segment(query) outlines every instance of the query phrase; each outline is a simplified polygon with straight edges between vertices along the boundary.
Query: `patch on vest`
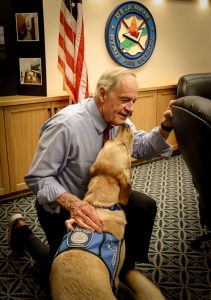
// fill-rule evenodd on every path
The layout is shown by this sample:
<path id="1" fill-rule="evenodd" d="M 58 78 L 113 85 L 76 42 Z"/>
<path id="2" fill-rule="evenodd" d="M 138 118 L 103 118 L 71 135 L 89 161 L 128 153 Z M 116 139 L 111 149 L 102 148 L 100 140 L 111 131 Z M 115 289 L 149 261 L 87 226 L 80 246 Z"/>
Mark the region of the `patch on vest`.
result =
<path id="1" fill-rule="evenodd" d="M 76 227 L 74 231 L 69 232 L 67 235 L 67 244 L 69 248 L 72 247 L 88 247 L 91 242 L 93 238 L 93 232 L 87 230 L 82 228 Z"/>
<path id="2" fill-rule="evenodd" d="M 55 256 L 56 256 L 65 251 L 70 250 L 76 248 L 87 251 L 98 256 L 106 265 L 110 273 L 112 279 L 114 279 L 118 267 L 121 244 L 121 241 L 116 238 L 116 237 L 109 233 L 102 233 L 92 232 L 88 230 L 79 227 L 75 227 L 74 231 L 69 232 L 65 235 L 63 240 Z"/>

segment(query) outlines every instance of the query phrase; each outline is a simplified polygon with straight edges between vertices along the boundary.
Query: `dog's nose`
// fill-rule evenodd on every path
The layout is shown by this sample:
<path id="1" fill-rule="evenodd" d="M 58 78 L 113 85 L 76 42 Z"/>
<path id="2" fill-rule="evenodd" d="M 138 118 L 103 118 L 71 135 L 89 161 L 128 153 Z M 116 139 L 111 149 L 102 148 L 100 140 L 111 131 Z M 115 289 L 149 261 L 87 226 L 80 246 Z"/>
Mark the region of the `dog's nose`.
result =
<path id="1" fill-rule="evenodd" d="M 127 123 L 123 123 L 121 126 L 124 128 L 130 128 L 130 127 Z"/>

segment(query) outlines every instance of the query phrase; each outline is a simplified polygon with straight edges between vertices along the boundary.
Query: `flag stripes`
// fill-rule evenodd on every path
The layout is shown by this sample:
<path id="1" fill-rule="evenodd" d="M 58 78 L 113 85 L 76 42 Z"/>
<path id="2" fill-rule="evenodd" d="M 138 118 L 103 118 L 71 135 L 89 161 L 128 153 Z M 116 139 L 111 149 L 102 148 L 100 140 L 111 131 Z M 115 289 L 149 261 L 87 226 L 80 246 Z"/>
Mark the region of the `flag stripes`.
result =
<path id="1" fill-rule="evenodd" d="M 60 21 L 59 38 L 58 61 L 58 66 L 63 75 L 64 81 L 64 87 L 71 96 L 74 103 L 80 101 L 85 98 L 89 96 L 88 87 L 88 75 L 86 66 L 84 52 L 85 54 L 84 43 L 84 28 L 82 6 L 82 0 L 61 0 Z"/>

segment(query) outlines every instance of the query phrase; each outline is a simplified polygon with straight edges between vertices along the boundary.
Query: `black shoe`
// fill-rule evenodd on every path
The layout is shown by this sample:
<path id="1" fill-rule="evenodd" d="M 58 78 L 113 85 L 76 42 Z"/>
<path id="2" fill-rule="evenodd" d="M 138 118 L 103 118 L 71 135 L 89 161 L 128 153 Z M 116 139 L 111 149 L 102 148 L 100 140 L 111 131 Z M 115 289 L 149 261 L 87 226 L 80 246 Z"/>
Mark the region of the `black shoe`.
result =
<path id="1" fill-rule="evenodd" d="M 9 246 L 12 251 L 20 256 L 24 256 L 26 253 L 26 247 L 24 242 L 22 241 L 21 236 L 21 231 L 22 227 L 26 227 L 26 225 L 25 225 L 18 227 L 17 226 L 17 225 L 20 220 L 24 220 L 23 216 L 21 214 L 17 213 L 17 214 L 12 215 L 9 220 L 9 225 L 8 242 Z"/>

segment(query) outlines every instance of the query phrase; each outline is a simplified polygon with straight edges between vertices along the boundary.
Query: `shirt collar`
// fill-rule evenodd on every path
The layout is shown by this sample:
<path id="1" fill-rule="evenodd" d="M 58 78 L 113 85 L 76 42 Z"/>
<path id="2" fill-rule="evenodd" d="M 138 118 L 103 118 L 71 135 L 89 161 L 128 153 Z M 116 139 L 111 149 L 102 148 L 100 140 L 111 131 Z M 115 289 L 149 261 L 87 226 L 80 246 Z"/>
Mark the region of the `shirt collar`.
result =
<path id="1" fill-rule="evenodd" d="M 88 98 L 87 100 L 83 101 L 84 106 L 88 111 L 90 114 L 91 119 L 98 133 L 98 134 L 102 134 L 105 129 L 108 125 L 106 121 L 103 119 L 95 102 L 93 98 Z"/>

